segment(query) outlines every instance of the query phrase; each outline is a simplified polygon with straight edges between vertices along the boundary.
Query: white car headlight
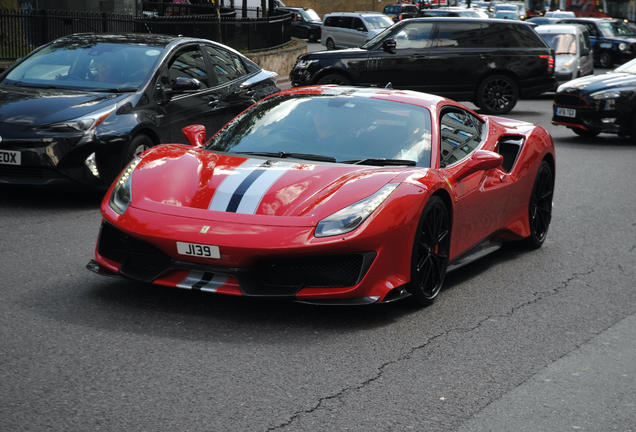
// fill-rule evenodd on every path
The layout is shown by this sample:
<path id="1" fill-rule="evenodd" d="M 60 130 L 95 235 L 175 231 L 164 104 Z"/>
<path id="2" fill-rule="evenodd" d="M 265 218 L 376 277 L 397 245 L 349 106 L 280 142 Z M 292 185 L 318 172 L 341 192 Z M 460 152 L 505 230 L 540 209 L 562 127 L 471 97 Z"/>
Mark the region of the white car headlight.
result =
<path id="1" fill-rule="evenodd" d="M 135 157 L 133 160 L 123 172 L 116 182 L 109 200 L 110 207 L 116 212 L 121 215 L 123 215 L 127 209 L 132 199 L 131 183 L 133 171 L 141 160 L 139 157 Z"/>
<path id="2" fill-rule="evenodd" d="M 339 235 L 349 232 L 355 229 L 363 223 L 390 195 L 398 186 L 399 183 L 391 183 L 386 185 L 376 193 L 335 213 L 320 221 L 316 228 L 315 237 L 325 237 Z"/>
<path id="3" fill-rule="evenodd" d="M 619 50 L 623 51 L 627 49 L 628 47 L 626 43 L 620 43 L 618 46 Z"/>
<path id="4" fill-rule="evenodd" d="M 310 65 L 318 62 L 318 60 L 299 60 L 296 65 L 297 68 L 306 68 L 310 66 Z"/>

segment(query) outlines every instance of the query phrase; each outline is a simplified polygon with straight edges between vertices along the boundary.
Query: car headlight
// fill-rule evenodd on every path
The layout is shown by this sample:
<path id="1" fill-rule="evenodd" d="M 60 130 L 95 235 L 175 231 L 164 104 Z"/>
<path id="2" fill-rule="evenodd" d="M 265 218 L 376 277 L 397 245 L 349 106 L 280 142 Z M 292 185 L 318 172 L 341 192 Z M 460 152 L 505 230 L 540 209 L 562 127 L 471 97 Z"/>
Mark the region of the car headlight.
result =
<path id="1" fill-rule="evenodd" d="M 122 173 L 114 185 L 109 202 L 111 208 L 116 212 L 121 215 L 126 211 L 132 199 L 132 193 L 131 189 L 132 175 L 133 171 L 141 160 L 139 157 L 135 157 Z"/>
<path id="2" fill-rule="evenodd" d="M 107 108 L 90 113 L 90 114 L 66 121 L 52 124 L 46 126 L 47 129 L 57 132 L 83 132 L 84 135 L 77 144 L 81 144 L 93 138 L 97 128 L 117 107 L 113 105 Z"/>
<path id="3" fill-rule="evenodd" d="M 590 94 L 591 99 L 599 100 L 612 99 L 620 97 L 620 92 L 616 91 L 601 91 Z"/>
<path id="4" fill-rule="evenodd" d="M 310 65 L 318 62 L 318 60 L 299 60 L 296 65 L 297 68 L 301 68 L 303 69 L 309 67 Z"/>
<path id="5" fill-rule="evenodd" d="M 619 50 L 623 51 L 627 49 L 628 47 L 626 43 L 620 43 L 618 46 Z"/>
<path id="6" fill-rule="evenodd" d="M 562 72 L 560 73 L 567 72 L 565 73 L 573 71 L 572 70 L 572 63 L 570 62 L 565 62 L 561 64 L 558 64 L 556 67 L 556 72 Z"/>
<path id="7" fill-rule="evenodd" d="M 315 237 L 325 237 L 339 235 L 352 231 L 362 224 L 390 195 L 400 184 L 395 183 L 391 183 L 386 185 L 377 192 L 370 196 L 341 210 L 322 220 L 318 223 L 315 233 Z"/>

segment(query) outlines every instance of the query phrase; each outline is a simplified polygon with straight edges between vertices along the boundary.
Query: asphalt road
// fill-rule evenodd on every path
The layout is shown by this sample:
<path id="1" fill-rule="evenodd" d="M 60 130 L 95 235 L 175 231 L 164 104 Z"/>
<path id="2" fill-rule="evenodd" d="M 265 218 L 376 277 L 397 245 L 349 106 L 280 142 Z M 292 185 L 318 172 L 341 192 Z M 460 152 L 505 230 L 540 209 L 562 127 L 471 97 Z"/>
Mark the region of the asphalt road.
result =
<path id="1" fill-rule="evenodd" d="M 630 139 L 606 135 L 588 141 L 550 123 L 551 94 L 534 100 L 522 101 L 508 116 L 541 124 L 553 134 L 556 143 L 557 165 L 553 220 L 545 245 L 531 253 L 512 244 L 448 276 L 438 302 L 422 310 L 405 302 L 359 307 L 324 307 L 253 300 L 150 286 L 91 274 L 84 266 L 92 257 L 100 219 L 100 194 L 55 192 L 0 187 L 0 431 L 523 431 L 636 431 L 636 292 L 635 287 L 636 211 L 636 146 Z"/>

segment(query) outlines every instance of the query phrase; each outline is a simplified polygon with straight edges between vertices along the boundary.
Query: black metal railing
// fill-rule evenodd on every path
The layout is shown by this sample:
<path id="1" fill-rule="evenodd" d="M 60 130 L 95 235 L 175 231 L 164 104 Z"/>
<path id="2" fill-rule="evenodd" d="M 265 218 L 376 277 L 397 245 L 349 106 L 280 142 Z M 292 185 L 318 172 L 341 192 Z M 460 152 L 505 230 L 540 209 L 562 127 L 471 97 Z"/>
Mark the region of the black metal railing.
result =
<path id="1" fill-rule="evenodd" d="M 291 41 L 291 15 L 254 18 L 236 18 L 236 14 L 225 11 L 220 18 L 212 14 L 200 14 L 161 16 L 152 13 L 139 16 L 105 13 L 57 11 L 45 10 L 31 11 L 0 9 L 0 61 L 13 61 L 24 56 L 36 48 L 60 37 L 76 33 L 145 33 L 179 35 L 209 39 L 222 43 L 243 52 L 252 52 L 270 49 L 282 46 Z"/>

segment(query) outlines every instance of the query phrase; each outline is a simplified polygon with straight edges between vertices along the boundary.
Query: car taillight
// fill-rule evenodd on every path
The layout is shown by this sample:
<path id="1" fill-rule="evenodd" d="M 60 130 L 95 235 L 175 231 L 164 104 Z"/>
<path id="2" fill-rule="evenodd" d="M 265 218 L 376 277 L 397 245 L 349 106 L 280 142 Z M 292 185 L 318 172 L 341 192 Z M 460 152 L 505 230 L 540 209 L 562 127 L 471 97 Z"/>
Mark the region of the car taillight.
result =
<path id="1" fill-rule="evenodd" d="M 548 60 L 548 74 L 551 75 L 554 73 L 555 65 L 555 60 L 553 56 L 549 55 L 540 55 L 540 58 L 543 58 Z"/>
<path id="2" fill-rule="evenodd" d="M 403 19 L 403 15 L 401 13 L 399 16 L 399 20 L 402 20 Z"/>

